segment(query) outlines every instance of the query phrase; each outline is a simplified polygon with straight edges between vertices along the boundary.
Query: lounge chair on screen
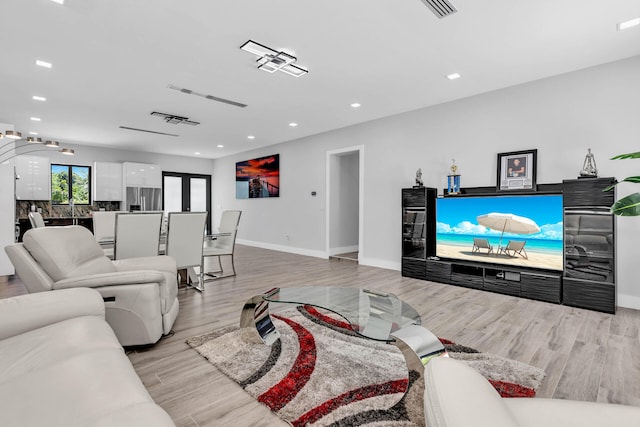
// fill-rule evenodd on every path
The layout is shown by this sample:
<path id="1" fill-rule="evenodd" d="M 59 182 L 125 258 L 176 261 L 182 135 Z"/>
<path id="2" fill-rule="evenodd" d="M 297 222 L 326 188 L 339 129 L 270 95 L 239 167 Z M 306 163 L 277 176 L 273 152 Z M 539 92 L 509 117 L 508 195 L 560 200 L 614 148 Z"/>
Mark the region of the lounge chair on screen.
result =
<path id="1" fill-rule="evenodd" d="M 488 240 L 489 239 L 479 238 L 473 238 L 474 242 L 472 250 L 473 253 L 478 252 L 482 249 L 487 249 L 488 254 L 492 252 L 493 250 L 493 246 L 491 246 Z"/>

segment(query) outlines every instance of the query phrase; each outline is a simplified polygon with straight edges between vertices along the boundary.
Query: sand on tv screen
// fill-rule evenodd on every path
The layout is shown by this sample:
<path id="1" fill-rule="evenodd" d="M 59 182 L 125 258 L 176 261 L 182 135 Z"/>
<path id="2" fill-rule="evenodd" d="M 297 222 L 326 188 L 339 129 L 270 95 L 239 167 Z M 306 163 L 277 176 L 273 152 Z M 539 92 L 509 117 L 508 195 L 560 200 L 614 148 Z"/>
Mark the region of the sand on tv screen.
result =
<path id="1" fill-rule="evenodd" d="M 561 271 L 563 267 L 563 212 L 561 195 L 520 195 L 518 196 L 456 197 L 438 198 L 436 205 L 436 255 L 441 258 L 455 259 Z"/>

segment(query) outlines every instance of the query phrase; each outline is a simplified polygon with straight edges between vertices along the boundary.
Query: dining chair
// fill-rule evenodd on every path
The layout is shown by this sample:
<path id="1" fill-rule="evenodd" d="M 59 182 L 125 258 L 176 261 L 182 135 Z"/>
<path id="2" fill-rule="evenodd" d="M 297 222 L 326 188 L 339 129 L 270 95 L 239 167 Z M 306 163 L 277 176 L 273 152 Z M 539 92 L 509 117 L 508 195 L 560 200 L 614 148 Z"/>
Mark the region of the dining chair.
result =
<path id="1" fill-rule="evenodd" d="M 203 272 L 202 264 L 203 262 L 203 243 L 206 223 L 208 212 L 169 212 L 168 217 L 166 247 L 166 255 L 172 257 L 176 262 L 178 270 L 187 270 L 187 284 L 202 292 L 204 291 Z"/>
<path id="2" fill-rule="evenodd" d="M 215 238 L 205 240 L 203 255 L 203 267 L 204 265 L 204 258 L 214 256 L 218 258 L 219 270 L 215 271 L 205 272 L 204 275 L 214 278 L 218 278 L 223 277 L 223 269 L 221 259 L 222 256 L 230 256 L 232 269 L 233 273 L 227 276 L 236 276 L 234 260 L 234 254 L 237 231 L 242 211 L 236 210 L 229 210 L 224 212 L 223 210 L 218 232 L 211 235 Z M 215 273 L 221 273 L 217 276 Z"/>
<path id="3" fill-rule="evenodd" d="M 144 212 L 131 213 L 127 212 L 117 212 L 115 219 L 114 254 L 114 259 L 118 260 L 122 259 L 155 256 L 159 255 L 160 231 L 162 216 L 162 212 L 154 212 L 150 213 Z"/>
<path id="4" fill-rule="evenodd" d="M 45 224 L 42 215 L 38 212 L 30 212 L 28 216 L 29 216 L 30 223 L 32 228 L 36 228 L 45 227 Z"/>
<path id="5" fill-rule="evenodd" d="M 97 211 L 92 213 L 93 233 L 95 238 L 102 247 L 106 257 L 112 259 L 114 258 L 114 248 L 113 246 L 115 238 L 115 224 L 117 211 Z"/>

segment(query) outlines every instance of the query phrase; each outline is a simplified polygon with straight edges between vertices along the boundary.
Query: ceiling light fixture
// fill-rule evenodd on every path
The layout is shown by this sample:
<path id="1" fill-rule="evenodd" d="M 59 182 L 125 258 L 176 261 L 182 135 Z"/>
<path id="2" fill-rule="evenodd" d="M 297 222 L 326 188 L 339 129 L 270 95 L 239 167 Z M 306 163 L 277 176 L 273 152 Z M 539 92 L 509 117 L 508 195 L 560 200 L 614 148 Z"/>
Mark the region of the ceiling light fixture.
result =
<path id="1" fill-rule="evenodd" d="M 441 19 L 457 12 L 457 9 L 449 1 L 445 0 L 421 0 L 437 17 Z"/>
<path id="2" fill-rule="evenodd" d="M 453 80 L 458 79 L 462 76 L 458 73 L 453 73 L 446 76 L 449 80 Z"/>
<path id="3" fill-rule="evenodd" d="M 259 63 L 258 69 L 272 73 L 280 71 L 295 77 L 299 77 L 308 73 L 308 70 L 293 64 L 297 61 L 296 57 L 283 51 L 278 51 L 256 42 L 249 40 L 239 48 L 243 50 L 258 56 L 257 62 Z"/>
<path id="4" fill-rule="evenodd" d="M 255 136 L 254 135 L 251 135 L 247 136 L 247 139 L 251 139 L 251 140 L 255 139 Z"/>
<path id="5" fill-rule="evenodd" d="M 289 126 L 292 127 L 297 127 L 298 125 L 297 123 L 293 122 L 289 123 Z"/>
<path id="6" fill-rule="evenodd" d="M 353 108 L 357 108 L 361 107 L 361 104 L 356 102 L 355 103 L 351 103 L 350 106 Z"/>
<path id="7" fill-rule="evenodd" d="M 35 121 L 40 122 L 41 120 L 41 118 L 35 117 L 31 117 L 30 119 L 31 121 Z"/>
<path id="8" fill-rule="evenodd" d="M 65 155 L 75 155 L 74 149 L 60 148 L 59 142 L 48 140 L 45 142 L 40 138 L 29 137 L 25 140 L 21 138 L 21 133 L 17 131 L 9 130 L 5 132 L 4 136 L 11 140 L 10 141 L 0 146 L 0 163 L 4 163 L 16 157 L 26 154 L 43 151 L 51 151 L 50 148 L 58 148 L 57 151 Z M 0 138 L 4 138 L 2 134 L 0 134 Z M 20 150 L 28 147 L 28 150 Z M 39 148 L 43 146 L 48 148 Z"/>
<path id="9" fill-rule="evenodd" d="M 218 144 L 217 147 L 220 148 L 224 148 L 224 145 L 220 144 Z"/>
<path id="10" fill-rule="evenodd" d="M 194 155 L 199 155 L 202 153 L 198 152 L 194 152 Z"/>
<path id="11" fill-rule="evenodd" d="M 21 132 L 10 130 L 6 130 L 8 131 L 5 131 L 4 137 L 11 139 L 17 140 L 22 139 L 22 135 Z"/>
<path id="12" fill-rule="evenodd" d="M 38 135 L 38 132 L 30 131 L 29 134 L 32 135 Z"/>
<path id="13" fill-rule="evenodd" d="M 640 18 L 636 18 L 634 19 L 618 23 L 617 26 L 618 31 L 621 31 L 640 25 Z"/>
<path id="14" fill-rule="evenodd" d="M 32 99 L 38 101 L 42 101 L 42 102 L 46 101 L 46 98 L 41 96 L 34 95 L 33 97 L 32 95 Z"/>
<path id="15" fill-rule="evenodd" d="M 52 68 L 52 64 L 48 62 L 40 60 L 36 60 L 36 65 L 45 68 Z"/>
<path id="16" fill-rule="evenodd" d="M 63 5 L 64 4 L 64 0 L 51 0 L 55 3 Z"/>
<path id="17" fill-rule="evenodd" d="M 172 124 L 185 124 L 195 126 L 201 124 L 198 122 L 192 121 L 187 117 L 179 116 L 155 111 L 149 114 L 153 116 L 157 116 L 162 117 L 165 122 Z"/>

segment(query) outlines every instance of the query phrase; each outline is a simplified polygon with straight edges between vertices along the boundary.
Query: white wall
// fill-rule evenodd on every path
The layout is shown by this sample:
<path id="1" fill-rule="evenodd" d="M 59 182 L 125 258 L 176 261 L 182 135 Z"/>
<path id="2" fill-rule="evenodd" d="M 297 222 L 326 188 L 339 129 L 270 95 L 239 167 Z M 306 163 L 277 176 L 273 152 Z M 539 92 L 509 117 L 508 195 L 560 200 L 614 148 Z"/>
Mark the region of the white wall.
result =
<path id="1" fill-rule="evenodd" d="M 640 163 L 607 160 L 616 154 L 637 151 L 640 132 L 640 56 L 549 78 L 383 119 L 216 160 L 213 180 L 214 206 L 218 209 L 243 209 L 239 240 L 260 246 L 325 257 L 325 162 L 327 151 L 357 145 L 365 145 L 364 168 L 364 238 L 361 244 L 360 263 L 400 269 L 400 188 L 413 185 L 416 169 L 422 168 L 425 185 L 444 189 L 452 157 L 456 159 L 463 187 L 492 186 L 496 185 L 496 153 L 538 148 L 538 183 L 554 183 L 577 177 L 588 148 L 593 150 L 601 176 L 613 176 L 619 179 L 637 174 Z M 234 192 L 235 162 L 274 153 L 280 153 L 281 177 L 281 197 L 276 199 L 236 200 Z M 618 305 L 640 308 L 640 288 L 635 279 L 636 248 L 640 238 L 640 218 L 617 218 L 618 272 Z M 623 183 L 618 192 L 618 196 L 640 189 Z M 310 197 L 310 190 L 318 190 L 318 197 Z"/>
<path id="2" fill-rule="evenodd" d="M 0 163 L 0 277 L 14 274 L 14 269 L 4 250 L 5 246 L 15 242 L 15 198 L 14 163 L 12 159 L 8 161 Z M 8 124 L 0 123 L 0 132 L 4 134 L 5 130 L 14 130 L 13 126 Z M 9 139 L 4 138 L 0 140 L 0 148 L 8 143 Z M 0 150 L 1 153 L 5 151 L 11 146 L 8 145 Z M 2 158 L 8 158 L 11 153 L 7 153 Z"/>

